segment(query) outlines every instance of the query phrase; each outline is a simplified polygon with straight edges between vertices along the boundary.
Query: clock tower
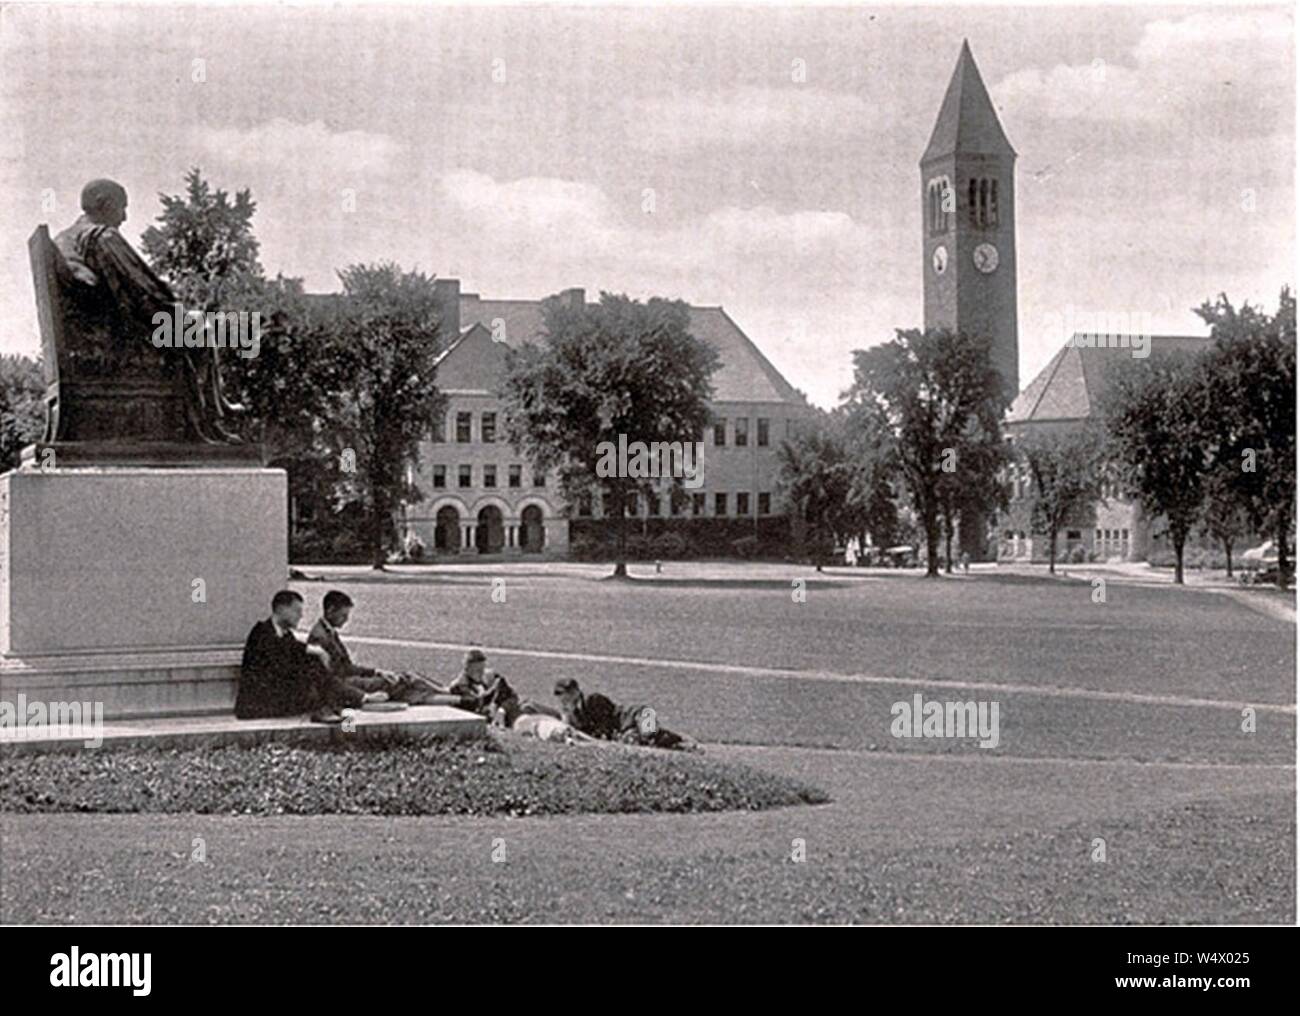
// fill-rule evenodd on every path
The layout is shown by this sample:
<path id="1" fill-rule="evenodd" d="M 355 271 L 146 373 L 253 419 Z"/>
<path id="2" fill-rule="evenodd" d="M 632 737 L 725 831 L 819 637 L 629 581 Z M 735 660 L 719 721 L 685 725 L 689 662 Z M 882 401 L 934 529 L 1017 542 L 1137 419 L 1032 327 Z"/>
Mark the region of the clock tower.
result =
<path id="1" fill-rule="evenodd" d="M 1016 154 L 1005 135 L 967 43 L 963 45 L 927 147 L 920 161 L 923 208 L 924 290 L 924 327 L 947 328 L 992 338 L 993 361 L 1003 379 L 1008 404 L 1019 392 L 1014 197 L 1014 166 Z"/>

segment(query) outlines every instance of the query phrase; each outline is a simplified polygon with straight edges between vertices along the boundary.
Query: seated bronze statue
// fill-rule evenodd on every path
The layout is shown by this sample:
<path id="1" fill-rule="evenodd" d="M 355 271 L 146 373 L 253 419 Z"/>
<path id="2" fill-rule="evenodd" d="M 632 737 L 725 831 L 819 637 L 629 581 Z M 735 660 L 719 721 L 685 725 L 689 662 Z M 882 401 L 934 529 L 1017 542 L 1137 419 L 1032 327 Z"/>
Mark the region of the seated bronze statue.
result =
<path id="1" fill-rule="evenodd" d="M 224 398 L 217 349 L 208 344 L 189 349 L 179 342 L 161 349 L 152 339 L 157 314 L 173 316 L 180 301 L 117 229 L 126 220 L 127 194 L 115 181 L 102 179 L 87 183 L 81 194 L 82 217 L 51 240 L 45 227 L 39 227 L 29 243 L 41 326 L 47 389 L 47 422 L 44 441 L 58 447 L 84 443 L 115 444 L 137 442 L 214 445 L 237 444 L 240 439 L 227 429 L 226 420 L 240 408 Z"/>

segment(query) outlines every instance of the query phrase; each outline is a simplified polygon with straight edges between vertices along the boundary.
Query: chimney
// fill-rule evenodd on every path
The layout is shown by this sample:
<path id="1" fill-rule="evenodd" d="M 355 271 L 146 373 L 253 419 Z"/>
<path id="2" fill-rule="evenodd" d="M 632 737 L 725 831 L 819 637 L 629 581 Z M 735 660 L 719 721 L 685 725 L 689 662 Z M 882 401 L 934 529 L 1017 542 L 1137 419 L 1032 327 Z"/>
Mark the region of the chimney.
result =
<path id="1" fill-rule="evenodd" d="M 582 287 L 565 289 L 561 294 L 565 303 L 572 309 L 582 309 L 585 305 L 585 291 Z"/>
<path id="2" fill-rule="evenodd" d="M 436 278 L 434 282 L 434 299 L 444 348 L 457 340 L 460 334 L 460 279 L 450 279 Z"/>

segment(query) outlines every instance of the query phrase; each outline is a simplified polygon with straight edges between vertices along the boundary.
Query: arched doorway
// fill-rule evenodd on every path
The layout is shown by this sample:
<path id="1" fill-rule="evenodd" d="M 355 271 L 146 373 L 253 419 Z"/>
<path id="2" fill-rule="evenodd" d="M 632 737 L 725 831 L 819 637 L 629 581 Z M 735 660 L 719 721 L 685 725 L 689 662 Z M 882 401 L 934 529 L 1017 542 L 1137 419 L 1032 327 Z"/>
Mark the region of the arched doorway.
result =
<path id="1" fill-rule="evenodd" d="M 500 553 L 504 547 L 505 537 L 502 512 L 494 505 L 487 505 L 480 510 L 477 517 L 477 523 L 476 544 L 480 553 Z"/>
<path id="2" fill-rule="evenodd" d="M 539 553 L 543 550 L 545 539 L 544 517 L 541 508 L 536 505 L 527 505 L 521 514 L 520 547 L 524 553 Z"/>
<path id="3" fill-rule="evenodd" d="M 446 505 L 438 510 L 435 517 L 435 552 L 445 554 L 458 552 L 460 545 L 460 514 L 454 506 Z"/>

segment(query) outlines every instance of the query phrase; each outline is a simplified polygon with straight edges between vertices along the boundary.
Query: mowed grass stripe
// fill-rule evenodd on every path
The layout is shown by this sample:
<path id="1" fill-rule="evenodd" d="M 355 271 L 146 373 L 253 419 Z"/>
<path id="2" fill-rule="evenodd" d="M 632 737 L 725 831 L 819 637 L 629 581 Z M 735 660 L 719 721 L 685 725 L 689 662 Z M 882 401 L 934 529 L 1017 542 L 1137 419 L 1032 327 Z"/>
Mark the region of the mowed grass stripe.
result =
<path id="1" fill-rule="evenodd" d="M 1295 705 L 1097 690 L 1071 687 L 1049 687 L 988 681 L 934 679 L 782 668 L 772 668 L 675 659 L 530 649 L 491 645 L 475 645 L 486 653 L 560 660 L 698 671 L 744 677 L 760 677 L 983 691 L 1054 698 L 1085 699 L 1133 704 L 1162 705 L 1184 708 L 1214 708 L 1238 711 L 1249 705 L 1258 712 L 1295 714 Z M 467 643 L 388 638 L 373 636 L 349 636 L 349 642 L 380 646 L 461 651 L 471 648 Z"/>

